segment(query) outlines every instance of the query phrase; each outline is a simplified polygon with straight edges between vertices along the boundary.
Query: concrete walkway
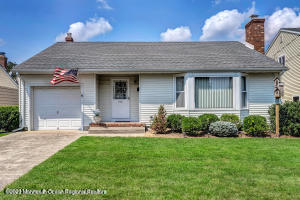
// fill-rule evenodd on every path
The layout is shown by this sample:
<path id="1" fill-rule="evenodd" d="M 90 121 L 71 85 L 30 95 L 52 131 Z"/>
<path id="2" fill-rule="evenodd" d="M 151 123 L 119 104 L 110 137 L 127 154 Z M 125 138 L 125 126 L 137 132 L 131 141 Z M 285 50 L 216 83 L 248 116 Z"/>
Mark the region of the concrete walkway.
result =
<path id="1" fill-rule="evenodd" d="M 64 131 L 41 131 L 37 132 L 23 132 L 15 133 L 5 136 L 0 137 L 0 191 L 7 185 L 11 183 L 18 178 L 26 173 L 30 170 L 35 166 L 39 164 L 51 156 L 64 147 L 77 139 L 82 136 L 87 134 L 77 131 L 68 132 Z"/>

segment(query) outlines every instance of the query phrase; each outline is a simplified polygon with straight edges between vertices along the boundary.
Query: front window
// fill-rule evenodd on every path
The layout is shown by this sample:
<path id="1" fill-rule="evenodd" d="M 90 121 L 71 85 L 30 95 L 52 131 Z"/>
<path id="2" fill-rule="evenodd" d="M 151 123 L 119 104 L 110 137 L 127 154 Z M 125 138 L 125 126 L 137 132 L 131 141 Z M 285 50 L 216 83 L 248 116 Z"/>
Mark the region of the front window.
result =
<path id="1" fill-rule="evenodd" d="M 233 106 L 233 86 L 232 77 L 196 77 L 195 80 L 195 107 L 198 108 L 232 108 Z"/>
<path id="2" fill-rule="evenodd" d="M 242 76 L 241 79 L 241 88 L 242 104 L 242 108 L 247 108 L 247 84 L 246 77 Z"/>
<path id="3" fill-rule="evenodd" d="M 293 101 L 295 102 L 299 102 L 299 98 L 300 96 L 293 96 Z"/>
<path id="4" fill-rule="evenodd" d="M 185 102 L 184 85 L 184 77 L 176 77 L 176 106 L 177 108 L 181 107 L 185 107 Z"/>

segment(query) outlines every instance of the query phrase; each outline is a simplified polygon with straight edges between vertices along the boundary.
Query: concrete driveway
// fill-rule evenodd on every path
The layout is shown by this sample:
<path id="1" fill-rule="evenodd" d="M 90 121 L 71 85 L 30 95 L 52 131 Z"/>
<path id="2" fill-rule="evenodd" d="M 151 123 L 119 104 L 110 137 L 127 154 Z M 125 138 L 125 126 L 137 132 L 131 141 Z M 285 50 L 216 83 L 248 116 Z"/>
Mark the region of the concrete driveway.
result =
<path id="1" fill-rule="evenodd" d="M 6 136 L 0 137 L 0 191 L 7 185 L 11 183 L 18 178 L 26 173 L 30 170 L 35 166 L 39 164 L 51 156 L 64 147 L 77 139 L 82 136 L 81 132 L 73 131 L 72 132 L 60 131 L 40 132 L 26 132 L 14 133 Z"/>

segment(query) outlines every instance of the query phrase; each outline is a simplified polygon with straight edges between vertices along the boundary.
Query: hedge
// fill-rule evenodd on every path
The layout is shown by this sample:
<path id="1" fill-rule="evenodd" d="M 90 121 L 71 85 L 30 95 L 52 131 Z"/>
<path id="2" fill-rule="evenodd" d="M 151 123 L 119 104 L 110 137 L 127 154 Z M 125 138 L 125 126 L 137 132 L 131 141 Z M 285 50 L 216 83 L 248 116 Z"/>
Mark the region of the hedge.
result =
<path id="1" fill-rule="evenodd" d="M 279 119 L 280 133 L 286 135 L 296 136 L 300 137 L 300 102 L 290 102 L 288 101 L 283 104 L 279 106 Z M 270 117 L 270 128 L 274 133 L 275 131 L 276 122 L 275 119 L 275 104 L 271 106 L 270 105 L 269 112 L 268 110 Z"/>
<path id="2" fill-rule="evenodd" d="M 172 114 L 167 117 L 167 127 L 171 129 L 172 130 L 170 131 L 177 132 L 181 133 L 182 131 L 182 119 L 185 117 L 179 114 Z"/>
<path id="3" fill-rule="evenodd" d="M 193 136 L 199 135 L 199 133 L 201 129 L 201 124 L 199 123 L 199 119 L 195 117 L 184 117 L 182 120 L 182 131 L 188 135 Z"/>
<path id="4" fill-rule="evenodd" d="M 10 132 L 13 130 L 18 128 L 19 126 L 19 110 L 18 106 L 0 106 L 0 129 L 4 130 L 5 131 Z"/>
<path id="5" fill-rule="evenodd" d="M 199 128 L 203 131 L 209 132 L 207 131 L 209 131 L 209 127 L 211 123 L 218 121 L 219 121 L 219 119 L 217 115 L 213 114 L 202 114 L 204 115 L 200 115 L 199 118 L 198 116 L 200 124 L 201 128 Z"/>
<path id="6" fill-rule="evenodd" d="M 234 114 L 229 114 L 225 113 L 227 114 L 222 114 L 222 116 L 220 118 L 221 121 L 231 122 L 231 123 L 235 124 L 238 130 L 242 129 L 241 128 L 241 123 L 239 118 L 240 117 Z"/>
<path id="7" fill-rule="evenodd" d="M 256 115 L 250 115 L 246 117 L 245 117 L 243 121 L 243 130 L 249 135 L 256 136 L 260 136 L 264 135 L 267 130 L 268 130 L 268 126 L 266 118 L 262 116 Z"/>

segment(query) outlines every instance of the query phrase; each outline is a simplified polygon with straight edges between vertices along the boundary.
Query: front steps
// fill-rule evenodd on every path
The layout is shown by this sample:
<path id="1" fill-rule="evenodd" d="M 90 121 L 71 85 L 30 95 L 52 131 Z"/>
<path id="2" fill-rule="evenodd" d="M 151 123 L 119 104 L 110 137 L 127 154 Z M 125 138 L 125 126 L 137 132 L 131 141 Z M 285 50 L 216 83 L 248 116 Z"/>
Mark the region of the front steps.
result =
<path id="1" fill-rule="evenodd" d="M 103 122 L 99 124 L 90 124 L 90 127 L 88 131 L 89 134 L 100 134 L 103 136 L 143 136 L 145 133 L 145 124 L 141 123 L 133 122 Z"/>

